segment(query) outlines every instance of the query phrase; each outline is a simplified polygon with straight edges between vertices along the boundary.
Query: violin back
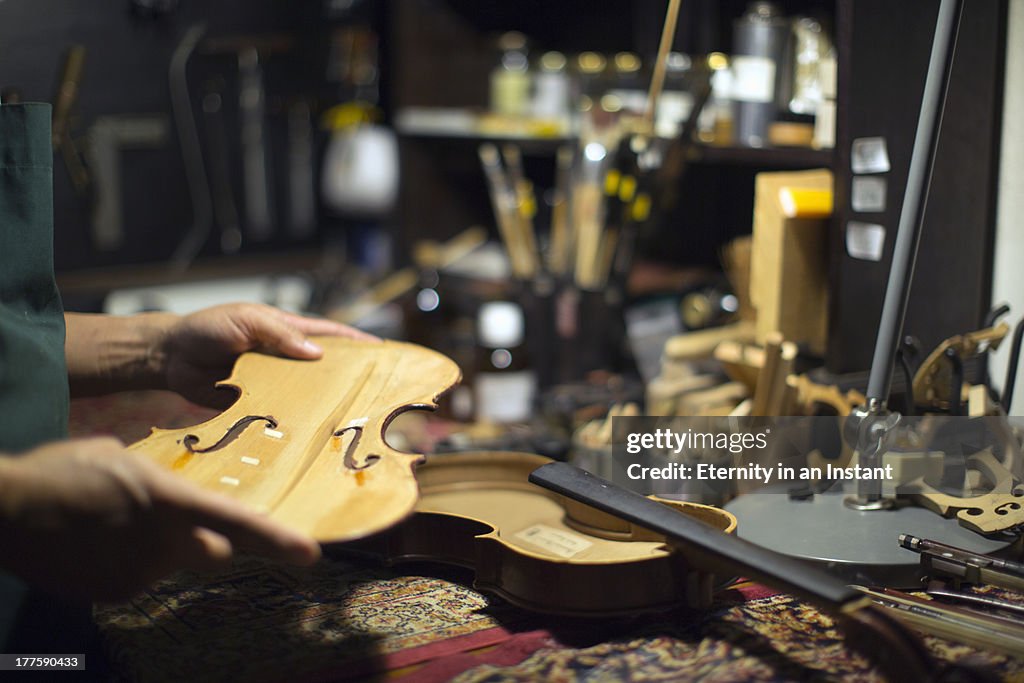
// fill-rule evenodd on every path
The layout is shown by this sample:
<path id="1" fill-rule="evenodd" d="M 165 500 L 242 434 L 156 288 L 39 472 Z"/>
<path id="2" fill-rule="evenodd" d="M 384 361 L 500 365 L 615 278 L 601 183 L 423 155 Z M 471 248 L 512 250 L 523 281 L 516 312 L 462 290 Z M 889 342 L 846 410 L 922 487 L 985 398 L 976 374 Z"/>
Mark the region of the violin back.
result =
<path id="1" fill-rule="evenodd" d="M 343 546 L 345 551 L 394 563 L 432 561 L 466 567 L 474 571 L 474 586 L 528 610 L 574 617 L 618 617 L 681 607 L 704 608 L 710 604 L 713 590 L 730 579 L 695 569 L 684 552 L 671 546 L 664 536 L 529 483 L 530 472 L 552 461 L 539 455 L 509 452 L 471 452 L 433 456 L 417 473 L 421 492 L 415 515 L 384 533 Z M 655 499 L 679 513 L 699 520 L 727 534 L 735 533 L 737 518 L 723 510 L 693 503 Z"/>
<path id="2" fill-rule="evenodd" d="M 362 538 L 394 525 L 411 513 L 419 495 L 413 468 L 424 456 L 396 451 L 385 443 L 383 433 L 394 416 L 409 409 L 435 409 L 437 398 L 460 380 L 458 365 L 443 355 L 420 346 L 392 341 L 372 342 L 324 336 L 315 340 L 324 350 L 323 358 L 315 361 L 291 359 L 252 352 L 240 356 L 230 377 L 219 385 L 237 388 L 239 399 L 223 413 L 200 425 L 176 430 L 154 429 L 150 435 L 130 447 L 207 489 L 229 495 L 324 543 Z"/>

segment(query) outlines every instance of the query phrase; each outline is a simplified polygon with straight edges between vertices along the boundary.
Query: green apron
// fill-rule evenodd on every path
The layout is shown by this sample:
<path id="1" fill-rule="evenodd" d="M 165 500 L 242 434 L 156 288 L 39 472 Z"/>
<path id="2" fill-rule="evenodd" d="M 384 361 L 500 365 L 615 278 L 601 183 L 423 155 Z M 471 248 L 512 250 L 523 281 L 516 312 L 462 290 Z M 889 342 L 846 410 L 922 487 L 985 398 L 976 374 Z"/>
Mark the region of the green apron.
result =
<path id="1" fill-rule="evenodd" d="M 50 127 L 51 107 L 47 104 L 0 105 L 0 452 L 20 452 L 43 442 L 67 437 L 68 384 L 64 350 L 65 332 L 62 305 L 53 274 L 53 226 L 52 153 Z"/>
<path id="2" fill-rule="evenodd" d="M 51 108 L 49 104 L 0 105 L 0 453 L 18 453 L 47 441 L 66 437 L 69 394 L 64 348 L 65 332 L 62 306 L 53 274 L 53 226 Z M 82 652 L 89 612 L 72 608 L 45 595 L 31 591 L 18 579 L 0 570 L 0 653 L 55 652 L 57 647 L 69 652 Z"/>

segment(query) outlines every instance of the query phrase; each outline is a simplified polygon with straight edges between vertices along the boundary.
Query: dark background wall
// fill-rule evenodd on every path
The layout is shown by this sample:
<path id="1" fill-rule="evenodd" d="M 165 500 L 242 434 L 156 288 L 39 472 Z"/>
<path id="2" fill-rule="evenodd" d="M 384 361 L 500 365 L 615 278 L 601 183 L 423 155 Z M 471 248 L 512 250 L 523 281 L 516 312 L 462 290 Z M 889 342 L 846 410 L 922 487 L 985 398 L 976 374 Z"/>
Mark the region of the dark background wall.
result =
<path id="1" fill-rule="evenodd" d="M 828 358 L 830 370 L 844 372 L 866 369 L 870 363 L 896 235 L 939 3 L 935 0 L 892 3 L 885 0 L 859 0 L 842 4 L 845 13 L 840 22 L 850 36 L 848 89 L 839 95 L 849 104 L 842 108 L 844 138 L 837 144 L 836 173 L 836 215 L 834 219 L 832 280 L 835 284 Z M 1007 3 L 994 0 L 966 0 L 962 18 L 920 246 L 904 331 L 919 338 L 926 353 L 946 337 L 980 328 L 990 302 L 992 240 L 994 235 Z M 893 170 L 881 176 L 888 180 L 886 210 L 875 213 L 857 213 L 850 208 L 850 145 L 854 138 L 884 136 Z M 878 263 L 850 258 L 843 243 L 848 220 L 881 224 L 887 229 L 883 258 Z"/>
<path id="2" fill-rule="evenodd" d="M 90 199 L 76 195 L 59 155 L 54 164 L 56 261 L 58 271 L 125 263 L 161 262 L 171 254 L 192 221 L 192 209 L 170 103 L 168 68 L 172 52 L 189 27 L 201 21 L 208 26 L 207 36 L 283 33 L 297 37 L 287 54 L 269 56 L 264 65 L 268 100 L 267 109 L 274 152 L 280 153 L 285 104 L 295 98 L 321 96 L 325 24 L 320 3 L 255 0 L 182 1 L 174 11 L 158 18 L 133 12 L 127 0 L 6 0 L 0 4 L 0 87 L 18 89 L 26 101 L 52 101 L 65 48 L 78 43 L 88 50 L 72 131 L 80 139 L 100 115 L 158 114 L 167 118 L 169 136 L 159 148 L 127 150 L 122 154 L 125 242 L 115 251 L 96 251 L 90 233 Z M 238 146 L 235 115 L 237 59 L 230 55 L 197 54 L 188 68 L 196 116 L 202 116 L 199 100 L 205 81 L 223 76 L 225 111 L 232 149 Z M 246 250 L 273 250 L 282 247 L 281 239 Z M 240 164 L 236 156 L 231 167 L 233 179 L 240 179 Z M 205 246 L 203 253 L 217 253 L 215 238 Z"/>

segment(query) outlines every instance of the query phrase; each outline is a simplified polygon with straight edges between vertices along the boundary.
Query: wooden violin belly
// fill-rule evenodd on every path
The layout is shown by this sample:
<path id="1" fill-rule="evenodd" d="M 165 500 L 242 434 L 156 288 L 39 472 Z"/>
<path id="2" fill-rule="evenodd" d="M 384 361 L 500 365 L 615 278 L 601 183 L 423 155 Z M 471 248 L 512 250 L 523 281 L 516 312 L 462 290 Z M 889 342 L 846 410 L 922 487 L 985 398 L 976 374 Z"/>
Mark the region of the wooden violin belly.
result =
<path id="1" fill-rule="evenodd" d="M 565 509 L 554 500 L 528 491 L 510 490 L 506 488 L 477 488 L 475 489 L 425 493 L 417 507 L 417 511 L 453 514 L 484 521 L 496 529 L 495 534 L 504 543 L 523 552 L 552 560 L 585 563 L 620 562 L 624 560 L 637 561 L 668 556 L 669 552 L 663 543 L 650 541 L 616 541 L 581 533 L 564 523 Z"/>
<path id="2" fill-rule="evenodd" d="M 394 525 L 411 513 L 419 494 L 412 468 L 423 456 L 394 451 L 384 443 L 383 430 L 396 414 L 410 408 L 434 408 L 437 397 L 457 382 L 460 372 L 452 360 L 422 347 L 394 342 L 375 343 L 338 338 L 318 338 L 325 355 L 318 361 L 301 361 L 254 353 L 241 355 L 230 378 L 221 384 L 239 388 L 240 398 L 226 412 L 198 426 L 178 430 L 154 430 L 150 436 L 130 447 L 204 487 L 233 497 L 321 541 L 342 541 L 363 537 Z"/>

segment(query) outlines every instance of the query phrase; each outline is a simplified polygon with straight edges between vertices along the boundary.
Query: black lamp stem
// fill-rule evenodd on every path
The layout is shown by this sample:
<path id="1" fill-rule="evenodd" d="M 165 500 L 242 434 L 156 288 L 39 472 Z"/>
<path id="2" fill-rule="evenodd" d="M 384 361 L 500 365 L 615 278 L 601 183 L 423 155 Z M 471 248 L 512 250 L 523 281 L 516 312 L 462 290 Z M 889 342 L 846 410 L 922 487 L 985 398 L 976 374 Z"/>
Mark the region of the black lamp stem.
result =
<path id="1" fill-rule="evenodd" d="M 889 396 L 897 351 L 900 343 L 918 249 L 938 142 L 942 117 L 951 75 L 956 42 L 964 0 L 941 0 L 939 9 L 901 213 L 894 248 L 891 266 L 867 389 L 868 410 L 884 410 Z"/>

